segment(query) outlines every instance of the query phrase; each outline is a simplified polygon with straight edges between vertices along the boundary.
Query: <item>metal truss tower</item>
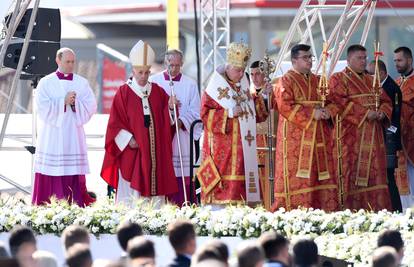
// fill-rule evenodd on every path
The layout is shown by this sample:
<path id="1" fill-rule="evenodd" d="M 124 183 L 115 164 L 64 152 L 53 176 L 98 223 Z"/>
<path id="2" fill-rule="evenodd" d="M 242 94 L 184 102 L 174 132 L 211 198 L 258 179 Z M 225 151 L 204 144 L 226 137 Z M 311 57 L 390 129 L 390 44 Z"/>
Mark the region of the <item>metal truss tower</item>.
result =
<path id="1" fill-rule="evenodd" d="M 201 23 L 200 27 L 201 37 L 200 43 L 201 51 L 201 90 L 204 90 L 211 75 L 219 65 L 225 63 L 225 55 L 226 49 L 230 42 L 230 0 L 201 0 L 200 11 L 200 17 Z"/>
<path id="2" fill-rule="evenodd" d="M 318 53 L 315 45 L 314 36 L 314 32 L 320 32 L 323 42 L 327 42 L 330 63 L 327 72 L 328 78 L 332 73 L 335 67 L 350 39 L 365 16 L 365 22 L 360 41 L 360 45 L 365 45 L 376 5 L 377 0 L 350 0 L 344 1 L 344 4 L 328 4 L 326 0 L 318 0 L 318 4 L 310 4 L 311 0 L 304 0 L 301 5 L 289 29 L 280 51 L 279 55 L 276 62 L 276 74 L 280 68 L 283 61 L 288 59 L 290 55 L 289 49 L 293 42 L 294 36 L 301 36 L 299 43 L 309 43 L 312 48 L 312 53 L 316 56 L 315 73 L 318 73 L 321 66 L 321 56 L 322 52 Z M 338 13 L 340 14 L 336 24 L 328 34 L 324 23 L 323 16 L 326 12 L 330 12 L 334 14 Z"/>
<path id="3" fill-rule="evenodd" d="M 5 137 L 6 130 L 9 118 L 12 110 L 17 88 L 18 81 L 22 72 L 24 61 L 29 45 L 30 38 L 34 27 L 37 13 L 39 6 L 40 0 L 35 0 L 29 22 L 26 34 L 21 51 L 20 57 L 17 66 L 12 82 L 5 111 L 5 113 L 0 133 L 0 150 L 2 149 L 3 141 Z M 3 63 L 6 56 L 7 49 L 16 30 L 31 2 L 31 0 L 14 0 L 9 8 L 14 7 L 13 13 L 9 18 L 8 24 L 4 20 L 4 38 L 1 43 L 0 56 L 0 69 L 3 68 Z M 21 185 L 10 179 L 0 174 L 0 179 L 10 184 L 20 190 L 30 195 L 30 192 Z"/>

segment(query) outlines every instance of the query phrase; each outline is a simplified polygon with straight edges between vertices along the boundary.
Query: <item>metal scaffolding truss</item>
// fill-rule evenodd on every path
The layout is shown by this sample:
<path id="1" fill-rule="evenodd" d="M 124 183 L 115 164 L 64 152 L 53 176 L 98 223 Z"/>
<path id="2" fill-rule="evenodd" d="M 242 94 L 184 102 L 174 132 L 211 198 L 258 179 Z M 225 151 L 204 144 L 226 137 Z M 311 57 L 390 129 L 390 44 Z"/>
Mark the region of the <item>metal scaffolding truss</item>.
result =
<path id="1" fill-rule="evenodd" d="M 22 72 L 24 61 L 28 48 L 31 35 L 35 24 L 35 20 L 39 6 L 40 0 L 35 0 L 34 3 L 27 30 L 24 40 L 16 70 L 13 79 L 9 94 L 7 97 L 7 103 L 0 133 L 0 150 L 2 150 L 8 122 L 12 110 L 17 88 L 17 84 L 20 78 Z M 4 38 L 1 42 L 0 57 L 0 69 L 3 68 L 3 62 L 6 55 L 7 49 L 16 30 L 31 2 L 31 0 L 16 0 L 11 3 L 10 9 L 14 6 L 14 10 L 11 16 L 8 24 L 4 22 Z M 6 177 L 0 174 L 0 179 L 10 184 L 23 192 L 30 194 L 30 192 L 21 185 Z M 34 143 L 34 139 L 32 139 L 32 143 Z"/>
<path id="2" fill-rule="evenodd" d="M 225 63 L 225 51 L 230 41 L 230 17 L 229 13 L 230 9 L 230 0 L 201 0 L 200 10 L 201 30 L 200 28 L 201 36 L 200 44 L 201 50 L 201 81 L 202 91 L 206 86 L 209 78 L 218 65 Z"/>
<path id="3" fill-rule="evenodd" d="M 315 72 L 318 73 L 321 66 L 321 50 L 316 48 L 314 36 L 314 32 L 320 32 L 323 42 L 327 42 L 330 63 L 327 72 L 328 77 L 331 75 L 347 44 L 361 22 L 366 15 L 364 28 L 360 40 L 360 45 L 365 45 L 372 20 L 377 1 L 375 0 L 350 0 L 344 1 L 344 4 L 330 4 L 325 0 L 319 0 L 317 4 L 310 4 L 311 0 L 304 0 L 301 5 L 289 29 L 282 46 L 276 62 L 276 73 L 279 71 L 283 61 L 289 59 L 290 55 L 289 49 L 291 46 L 295 37 L 301 36 L 299 43 L 309 43 L 312 48 L 312 52 L 316 57 Z M 340 14 L 335 25 L 328 34 L 324 25 L 323 16 L 328 13 L 332 19 L 332 14 Z M 323 46 L 318 43 L 319 49 Z M 295 43 L 298 43 L 296 38 Z"/>

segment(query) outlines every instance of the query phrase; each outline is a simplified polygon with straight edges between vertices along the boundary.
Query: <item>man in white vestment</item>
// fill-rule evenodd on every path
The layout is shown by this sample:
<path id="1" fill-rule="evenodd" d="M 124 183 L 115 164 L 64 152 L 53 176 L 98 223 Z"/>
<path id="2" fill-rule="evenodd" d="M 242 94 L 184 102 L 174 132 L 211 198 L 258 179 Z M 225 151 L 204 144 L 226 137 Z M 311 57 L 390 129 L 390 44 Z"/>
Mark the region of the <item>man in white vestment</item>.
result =
<path id="1" fill-rule="evenodd" d="M 165 58 L 165 64 L 167 69 L 150 77 L 150 80 L 163 88 L 168 95 L 171 95 L 173 89 L 178 101 L 178 119 L 179 137 L 181 148 L 183 164 L 183 172 L 185 179 L 187 199 L 190 202 L 190 151 L 194 148 L 190 144 L 190 128 L 192 123 L 196 120 L 200 119 L 200 99 L 198 87 L 196 82 L 186 75 L 182 74 L 181 70 L 183 63 L 183 53 L 179 50 L 174 49 L 167 51 Z M 175 173 L 177 180 L 179 189 L 178 193 L 172 194 L 167 196 L 169 201 L 178 205 L 182 206 L 184 202 L 184 194 L 177 135 L 174 128 L 174 134 L 172 143 L 173 153 L 172 159 Z M 195 140 L 199 139 L 201 131 L 201 127 L 196 127 L 193 136 Z M 195 188 L 191 188 L 193 202 L 195 200 Z M 170 69 L 172 88 L 170 85 L 170 77 L 168 72 L 168 68 Z"/>
<path id="2" fill-rule="evenodd" d="M 82 206 L 89 204 L 90 200 L 86 190 L 85 174 L 89 173 L 89 168 L 85 136 L 83 125 L 87 123 L 96 111 L 96 100 L 87 80 L 73 72 L 75 64 L 75 52 L 68 48 L 62 48 L 57 51 L 56 59 L 58 70 L 46 76 L 40 80 L 35 94 L 37 112 L 39 119 L 39 133 L 36 147 L 35 160 L 35 178 L 33 190 L 32 203 L 37 205 L 48 203 L 53 195 L 59 199 L 64 199 Z"/>

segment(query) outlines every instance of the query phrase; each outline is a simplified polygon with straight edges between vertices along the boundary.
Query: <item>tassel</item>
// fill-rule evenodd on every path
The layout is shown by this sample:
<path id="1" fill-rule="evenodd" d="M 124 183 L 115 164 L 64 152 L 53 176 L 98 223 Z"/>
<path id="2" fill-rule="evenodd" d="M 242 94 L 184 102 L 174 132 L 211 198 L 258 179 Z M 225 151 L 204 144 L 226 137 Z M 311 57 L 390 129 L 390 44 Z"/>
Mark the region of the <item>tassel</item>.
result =
<path id="1" fill-rule="evenodd" d="M 150 115 L 144 115 L 144 126 L 147 128 L 149 128 L 151 122 Z"/>

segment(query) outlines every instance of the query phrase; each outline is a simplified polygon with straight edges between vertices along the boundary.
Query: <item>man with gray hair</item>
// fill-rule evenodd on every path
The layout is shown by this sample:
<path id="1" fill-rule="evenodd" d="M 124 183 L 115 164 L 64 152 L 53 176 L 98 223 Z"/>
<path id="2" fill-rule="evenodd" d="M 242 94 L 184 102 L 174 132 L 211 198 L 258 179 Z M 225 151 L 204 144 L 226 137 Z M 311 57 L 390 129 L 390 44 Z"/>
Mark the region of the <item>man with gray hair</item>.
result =
<path id="1" fill-rule="evenodd" d="M 183 54 L 180 50 L 174 49 L 167 51 L 165 57 L 165 70 L 150 77 L 150 80 L 162 87 L 169 96 L 174 92 L 178 100 L 177 107 L 178 116 L 177 121 L 179 130 L 179 134 L 175 133 L 176 126 L 174 128 L 174 134 L 172 142 L 173 154 L 172 158 L 175 174 L 179 188 L 179 192 L 167 196 L 168 200 L 182 207 L 185 199 L 184 194 L 180 158 L 178 144 L 178 140 L 180 142 L 183 164 L 183 172 L 185 181 L 187 200 L 190 200 L 190 153 L 192 146 L 190 143 L 190 128 L 192 123 L 200 118 L 200 101 L 199 90 L 196 82 L 191 78 L 185 75 L 181 72 L 184 61 Z M 199 138 L 201 131 L 197 127 L 194 136 L 195 140 Z M 193 187 L 192 189 L 193 199 L 195 199 L 195 191 Z"/>
<path id="2" fill-rule="evenodd" d="M 200 114 L 204 125 L 203 161 L 198 171 L 197 176 L 200 181 L 202 190 L 201 197 L 202 203 L 210 205 L 214 208 L 221 208 L 227 204 L 248 204 L 253 206 L 261 202 L 256 147 L 256 123 L 265 121 L 268 115 L 262 94 L 254 97 L 250 93 L 249 83 L 245 73 L 246 66 L 251 54 L 251 49 L 242 43 L 232 43 L 227 47 L 226 56 L 226 65 L 218 67 L 212 75 L 202 97 Z"/>
<path id="3" fill-rule="evenodd" d="M 50 197 L 54 196 L 59 199 L 64 199 L 82 206 L 92 202 L 87 193 L 85 176 L 89 171 L 86 141 L 83 127 L 96 111 L 96 100 L 87 80 L 79 75 L 73 73 L 75 65 L 75 52 L 71 49 L 66 47 L 57 50 L 56 61 L 58 69 L 40 80 L 36 92 L 36 108 L 39 119 L 39 132 L 36 149 L 35 162 L 35 177 L 33 189 L 32 203 L 38 205 L 50 202 Z"/>

